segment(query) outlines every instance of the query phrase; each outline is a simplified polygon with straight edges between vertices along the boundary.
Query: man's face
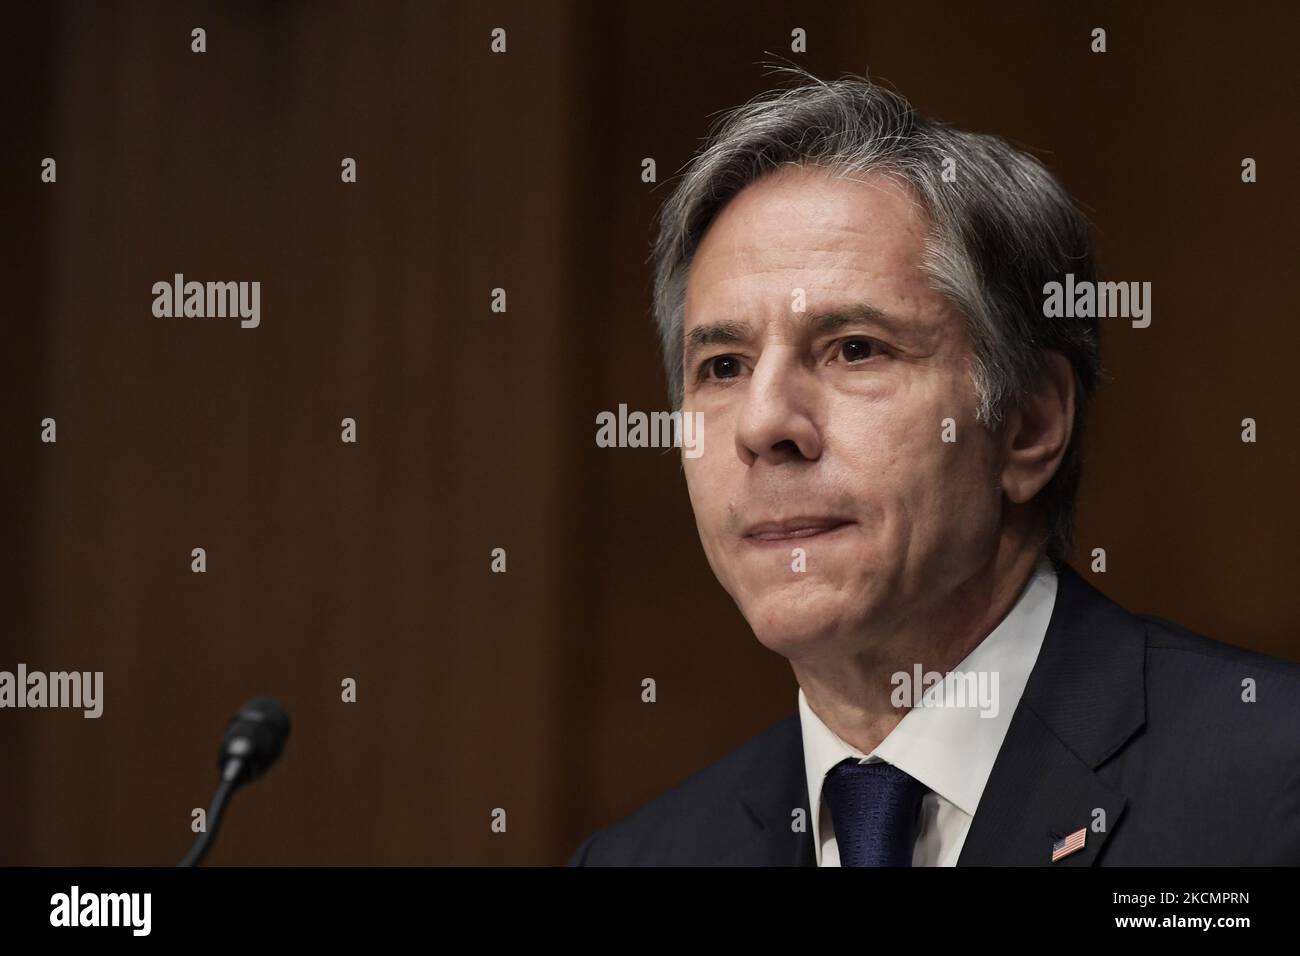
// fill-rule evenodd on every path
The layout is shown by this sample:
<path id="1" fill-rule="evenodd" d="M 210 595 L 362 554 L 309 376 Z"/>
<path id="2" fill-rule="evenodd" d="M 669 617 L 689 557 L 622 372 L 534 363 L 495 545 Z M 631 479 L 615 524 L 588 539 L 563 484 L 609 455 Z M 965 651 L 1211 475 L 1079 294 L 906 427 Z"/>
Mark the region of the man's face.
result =
<path id="1" fill-rule="evenodd" d="M 704 454 L 682 459 L 700 536 L 711 567 L 764 645 L 792 659 L 829 651 L 869 652 L 871 638 L 933 616 L 946 596 L 990 560 L 997 539 L 1001 502 L 998 444 L 976 420 L 976 395 L 970 372 L 971 349 L 964 318 L 930 286 L 922 270 L 926 217 L 908 188 L 879 173 L 839 180 L 818 169 L 787 167 L 747 187 L 725 207 L 700 244 L 691 269 L 685 303 L 684 411 L 703 412 Z"/>

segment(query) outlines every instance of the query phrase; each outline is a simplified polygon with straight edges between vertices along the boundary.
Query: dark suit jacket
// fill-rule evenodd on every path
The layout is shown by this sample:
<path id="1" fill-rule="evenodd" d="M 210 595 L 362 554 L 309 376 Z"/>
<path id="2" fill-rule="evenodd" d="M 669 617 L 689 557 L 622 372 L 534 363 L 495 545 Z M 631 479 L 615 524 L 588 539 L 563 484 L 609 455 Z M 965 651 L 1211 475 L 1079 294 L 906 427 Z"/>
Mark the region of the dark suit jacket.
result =
<path id="1" fill-rule="evenodd" d="M 1058 594 L 1040 653 L 1002 744 L 960 854 L 960 865 L 1300 865 L 1300 666 L 1200 637 L 1162 619 L 1129 614 L 1067 567 L 1058 563 Z M 792 810 L 809 807 L 798 710 L 624 819 L 587 837 L 573 855 L 569 865 L 816 865 L 811 830 L 793 832 Z M 1087 826 L 1085 849 L 1050 864 L 1052 843 Z M 1256 702 L 1243 702 L 1243 680 L 1253 680 Z M 1093 830 L 1094 808 L 1104 809 L 1104 831 Z"/>

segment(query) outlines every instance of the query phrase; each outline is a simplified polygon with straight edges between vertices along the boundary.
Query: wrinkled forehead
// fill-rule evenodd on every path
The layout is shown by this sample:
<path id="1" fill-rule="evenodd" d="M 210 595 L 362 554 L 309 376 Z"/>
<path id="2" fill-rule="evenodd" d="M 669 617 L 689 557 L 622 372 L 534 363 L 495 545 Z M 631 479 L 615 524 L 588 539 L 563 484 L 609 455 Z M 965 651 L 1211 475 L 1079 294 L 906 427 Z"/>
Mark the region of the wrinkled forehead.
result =
<path id="1" fill-rule="evenodd" d="M 705 323 L 731 322 L 762 323 L 808 311 L 826 311 L 864 305 L 900 320 L 940 321 L 946 305 L 923 267 L 929 220 L 913 189 L 887 173 L 844 173 L 819 167 L 784 167 L 743 189 L 718 214 L 696 251 L 686 285 L 683 335 L 689 340 L 693 327 Z"/>

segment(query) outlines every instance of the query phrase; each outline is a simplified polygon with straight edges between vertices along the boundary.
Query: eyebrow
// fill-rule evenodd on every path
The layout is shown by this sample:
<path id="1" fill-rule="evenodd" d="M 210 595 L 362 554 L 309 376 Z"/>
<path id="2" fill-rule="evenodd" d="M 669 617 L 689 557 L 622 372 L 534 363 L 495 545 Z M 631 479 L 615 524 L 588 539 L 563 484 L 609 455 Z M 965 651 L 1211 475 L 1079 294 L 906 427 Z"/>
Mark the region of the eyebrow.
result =
<path id="1" fill-rule="evenodd" d="M 802 322 L 803 333 L 817 338 L 851 326 L 875 325 L 884 329 L 888 334 L 901 335 L 906 325 L 869 303 L 856 303 L 851 305 L 809 314 Z M 694 326 L 685 336 L 683 359 L 684 366 L 690 367 L 692 357 L 705 348 L 716 345 L 743 344 L 753 335 L 749 324 L 743 322 L 721 321 Z"/>

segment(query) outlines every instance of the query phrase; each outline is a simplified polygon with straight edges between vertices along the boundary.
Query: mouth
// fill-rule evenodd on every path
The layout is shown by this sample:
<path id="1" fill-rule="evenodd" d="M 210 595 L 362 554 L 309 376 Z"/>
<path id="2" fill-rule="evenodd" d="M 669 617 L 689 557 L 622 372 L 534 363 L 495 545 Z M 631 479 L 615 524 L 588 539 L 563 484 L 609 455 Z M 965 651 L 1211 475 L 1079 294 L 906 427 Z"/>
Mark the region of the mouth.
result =
<path id="1" fill-rule="evenodd" d="M 745 531 L 741 538 L 747 542 L 760 545 L 807 539 L 829 535 L 854 524 L 851 520 L 836 517 L 822 516 L 802 516 L 779 521 L 763 522 L 752 526 Z"/>

